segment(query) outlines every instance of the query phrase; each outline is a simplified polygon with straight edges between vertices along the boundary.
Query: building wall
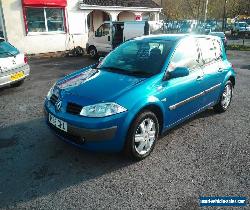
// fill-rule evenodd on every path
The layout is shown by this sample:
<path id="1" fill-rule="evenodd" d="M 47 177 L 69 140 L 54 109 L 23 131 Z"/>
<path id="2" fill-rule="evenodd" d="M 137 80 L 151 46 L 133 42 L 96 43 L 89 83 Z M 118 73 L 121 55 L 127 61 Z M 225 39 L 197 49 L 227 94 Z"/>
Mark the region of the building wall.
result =
<path id="1" fill-rule="evenodd" d="M 121 12 L 118 17 L 119 17 L 119 21 L 134 21 L 135 19 L 135 14 L 131 12 Z"/>
<path id="2" fill-rule="evenodd" d="M 2 3 L 3 12 L 7 37 L 7 40 L 14 45 L 19 49 L 24 52 L 30 54 L 51 52 L 68 50 L 74 46 L 80 46 L 85 47 L 87 39 L 87 34 L 85 17 L 85 13 L 79 11 L 78 6 L 78 0 L 72 0 L 68 1 L 67 12 L 68 19 L 69 23 L 69 33 L 52 33 L 36 35 L 26 35 L 25 27 L 23 17 L 23 12 L 22 7 L 21 0 L 9 0 L 7 1 L 3 0 Z M 74 43 L 73 45 L 72 36 L 73 35 Z M 68 34 L 72 32 L 72 35 Z M 78 22 L 81 21 L 81 24 Z"/>
<path id="3" fill-rule="evenodd" d="M 103 21 L 103 12 L 101 11 L 96 10 L 94 11 L 93 12 L 93 17 L 94 15 L 93 23 L 94 31 L 96 31 L 99 27 L 100 26 L 102 25 Z"/>
<path id="4" fill-rule="evenodd" d="M 67 0 L 68 4 L 66 10 L 66 23 L 68 31 L 64 33 L 51 32 L 47 33 L 33 34 L 26 34 L 21 0 L 0 0 L 2 4 L 2 8 L 4 19 L 5 31 L 7 40 L 23 52 L 30 54 L 45 53 L 50 52 L 63 51 L 71 49 L 75 46 L 82 46 L 84 49 L 88 40 L 88 35 L 87 16 L 92 10 L 79 9 L 79 0 Z M 120 13 L 120 20 L 134 20 L 135 15 L 140 15 L 143 13 L 139 11 L 131 13 L 130 12 L 114 11 L 107 11 L 111 20 L 117 20 L 118 13 Z M 103 22 L 103 16 L 102 11 L 94 10 L 94 20 L 93 22 L 95 31 Z M 107 10 L 109 9 L 107 6 Z"/>

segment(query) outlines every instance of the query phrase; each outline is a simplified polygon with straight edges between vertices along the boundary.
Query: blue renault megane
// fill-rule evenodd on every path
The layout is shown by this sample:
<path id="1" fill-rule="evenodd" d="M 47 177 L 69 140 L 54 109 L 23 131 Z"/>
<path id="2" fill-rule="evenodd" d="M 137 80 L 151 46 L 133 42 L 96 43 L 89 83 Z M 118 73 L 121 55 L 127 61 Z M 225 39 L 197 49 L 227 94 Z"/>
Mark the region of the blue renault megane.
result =
<path id="1" fill-rule="evenodd" d="M 160 134 L 185 120 L 212 106 L 216 112 L 223 112 L 227 110 L 231 102 L 235 80 L 235 73 L 231 64 L 227 59 L 222 41 L 217 37 L 213 36 L 175 35 L 155 35 L 136 38 L 123 43 L 98 63 L 71 74 L 59 80 L 49 91 L 45 101 L 45 114 L 49 126 L 60 137 L 67 142 L 85 149 L 101 151 L 123 151 L 130 156 L 138 160 L 145 158 L 151 153 Z"/>

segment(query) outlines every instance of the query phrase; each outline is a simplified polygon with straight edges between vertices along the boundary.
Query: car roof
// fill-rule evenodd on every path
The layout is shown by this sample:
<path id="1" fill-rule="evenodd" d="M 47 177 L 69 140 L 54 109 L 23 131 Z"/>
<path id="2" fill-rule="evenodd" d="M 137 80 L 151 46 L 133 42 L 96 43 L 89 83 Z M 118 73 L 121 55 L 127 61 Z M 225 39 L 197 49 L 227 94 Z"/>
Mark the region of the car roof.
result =
<path id="1" fill-rule="evenodd" d="M 157 35 L 148 35 L 135 38 L 133 39 L 138 40 L 154 40 L 171 41 L 178 41 L 185 38 L 189 37 L 200 38 L 208 38 L 217 39 L 217 37 L 216 36 L 208 35 L 202 35 L 186 34 L 161 34 Z"/>
<path id="2" fill-rule="evenodd" d="M 224 38 L 225 34 L 224 32 L 210 32 L 209 35 L 212 35 L 223 36 Z"/>

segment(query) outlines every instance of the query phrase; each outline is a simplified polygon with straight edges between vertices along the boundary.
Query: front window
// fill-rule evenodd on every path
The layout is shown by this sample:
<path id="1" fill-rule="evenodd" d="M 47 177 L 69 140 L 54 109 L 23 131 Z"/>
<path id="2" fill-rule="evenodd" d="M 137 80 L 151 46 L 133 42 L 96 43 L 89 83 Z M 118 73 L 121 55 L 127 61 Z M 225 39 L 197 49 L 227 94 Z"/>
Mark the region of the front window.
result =
<path id="1" fill-rule="evenodd" d="M 26 8 L 26 9 L 27 28 L 29 33 L 38 32 L 63 32 L 65 31 L 64 22 L 64 12 L 62 8 Z"/>
<path id="2" fill-rule="evenodd" d="M 102 25 L 97 29 L 96 33 L 96 37 L 99 37 L 108 35 L 110 31 L 110 24 L 106 23 Z"/>
<path id="3" fill-rule="evenodd" d="M 185 67 L 189 68 L 190 71 L 197 69 L 200 65 L 200 56 L 198 52 L 198 47 L 196 41 L 197 40 L 190 38 L 192 39 L 186 39 L 182 41 L 181 42 L 176 49 L 171 59 L 168 69 L 169 72 L 173 71 L 176 67 Z"/>
<path id="4" fill-rule="evenodd" d="M 19 52 L 16 48 L 7 42 L 1 39 L 0 42 L 0 58 L 2 58 L 16 56 Z"/>
<path id="5" fill-rule="evenodd" d="M 164 63 L 174 43 L 173 41 L 155 40 L 142 40 L 136 39 L 138 40 L 132 40 L 128 41 L 121 45 L 113 51 L 99 64 L 98 68 L 103 70 L 114 71 L 126 74 L 138 75 L 145 76 L 150 76 L 159 73 L 162 69 Z"/>

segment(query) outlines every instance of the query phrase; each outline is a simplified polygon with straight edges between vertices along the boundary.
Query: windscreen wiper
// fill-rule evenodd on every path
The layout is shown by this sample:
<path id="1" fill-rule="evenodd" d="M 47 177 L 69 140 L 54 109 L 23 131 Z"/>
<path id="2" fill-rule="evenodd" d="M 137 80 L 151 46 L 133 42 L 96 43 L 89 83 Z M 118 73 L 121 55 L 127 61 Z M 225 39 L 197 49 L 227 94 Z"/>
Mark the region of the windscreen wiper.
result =
<path id="1" fill-rule="evenodd" d="M 128 74 L 130 72 L 126 70 L 118 67 L 106 66 L 108 67 L 105 66 L 103 67 L 99 67 L 96 69 L 104 69 L 114 71 Z"/>
<path id="2" fill-rule="evenodd" d="M 154 74 L 152 73 L 151 73 L 143 71 L 132 71 L 128 73 L 131 75 L 133 75 L 138 76 L 136 75 L 141 76 L 151 76 Z"/>

